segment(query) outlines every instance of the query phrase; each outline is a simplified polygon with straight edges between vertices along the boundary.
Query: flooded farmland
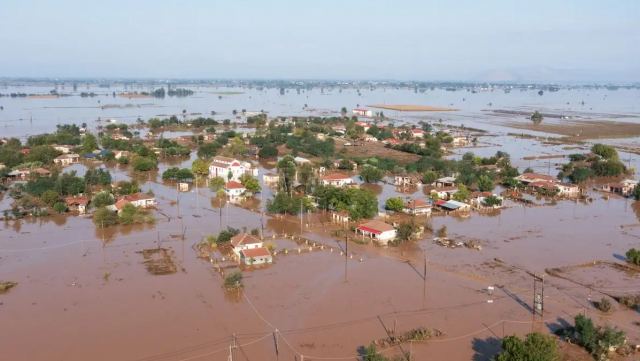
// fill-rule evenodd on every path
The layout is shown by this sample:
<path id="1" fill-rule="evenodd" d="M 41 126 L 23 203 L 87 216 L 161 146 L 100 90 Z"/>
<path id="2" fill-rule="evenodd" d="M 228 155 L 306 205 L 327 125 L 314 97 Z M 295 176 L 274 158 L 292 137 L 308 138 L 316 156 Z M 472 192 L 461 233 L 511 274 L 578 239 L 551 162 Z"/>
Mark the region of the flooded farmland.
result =
<path id="1" fill-rule="evenodd" d="M 0 299 L 0 347 L 6 360 L 227 360 L 231 351 L 235 360 L 288 360 L 357 359 L 362 345 L 423 326 L 443 333 L 425 342 L 406 343 L 383 349 L 386 356 L 410 353 L 414 359 L 489 359 L 499 348 L 499 337 L 539 330 L 554 331 L 581 313 L 625 331 L 630 343 L 640 343 L 640 313 L 617 303 L 614 313 L 600 313 L 591 302 L 603 298 L 637 293 L 640 288 L 640 272 L 607 266 L 622 260 L 627 249 L 640 246 L 640 214 L 632 199 L 605 195 L 591 187 L 586 190 L 586 200 L 539 200 L 533 206 L 507 200 L 504 208 L 489 214 L 474 212 L 465 217 L 435 215 L 418 221 L 426 230 L 418 241 L 396 247 L 380 247 L 360 243 L 349 233 L 349 242 L 325 213 L 281 217 L 265 213 L 265 204 L 274 194 L 261 177 L 270 171 L 261 164 L 257 174 L 263 190 L 254 200 L 238 204 L 225 201 L 205 184 L 180 193 L 174 183 L 162 180 L 161 174 L 170 167 L 189 167 L 197 157 L 193 151 L 190 156 L 160 162 L 158 170 L 139 175 L 119 165 L 108 166 L 114 181 L 137 179 L 143 192 L 152 191 L 156 198 L 155 223 L 96 228 L 90 216 L 57 215 L 0 222 L 0 279 L 18 283 Z M 639 89 L 576 88 L 538 94 L 538 89 L 473 91 L 416 90 L 390 87 L 286 90 L 240 87 L 188 86 L 195 95 L 182 98 L 130 98 L 111 95 L 125 91 L 124 85 L 106 89 L 90 85 L 81 91 L 95 92 L 98 97 L 0 98 L 0 137 L 26 137 L 55 130 L 56 123 L 85 123 L 93 130 L 109 119 L 134 126 L 138 118 L 209 115 L 214 111 L 216 119 L 234 118 L 234 110 L 265 111 L 271 116 L 336 116 L 343 106 L 350 109 L 375 104 L 421 104 L 458 110 L 426 113 L 384 110 L 390 122 L 416 124 L 420 121 L 483 130 L 476 145 L 454 149 L 447 157 L 459 160 L 467 150 L 488 157 L 500 150 L 510 154 L 513 166 L 555 176 L 568 154 L 589 151 L 593 139 L 561 140 L 566 135 L 509 126 L 530 121 L 518 112 L 536 110 L 579 118 L 583 122 L 615 121 L 640 125 Z M 229 227 L 250 231 L 256 228 L 275 247 L 274 264 L 244 269 L 244 289 L 228 291 L 223 286 L 223 277 L 212 260 L 199 258 L 195 247 L 207 236 L 219 233 Z M 621 147 L 620 159 L 637 173 L 640 136 L 617 136 L 597 141 Z M 384 200 L 393 197 L 424 197 L 422 186 L 408 191 L 397 188 L 389 181 L 369 186 L 378 197 L 378 210 L 384 213 Z M 557 267 L 563 272 L 545 274 L 544 314 L 532 317 L 534 292 L 532 276 Z M 478 241 L 482 249 L 446 248 L 433 242 L 433 231 L 445 226 L 451 239 Z M 154 275 L 146 267 L 144 250 L 160 249 L 172 266 L 166 274 Z M 0 93 L 48 93 L 52 86 L 14 85 L 0 86 Z M 96 164 L 85 162 L 64 169 L 81 173 Z M 0 198 L 0 208 L 9 209 L 12 200 L 6 191 Z M 191 133 L 166 133 L 168 139 Z M 549 124 L 563 121 L 549 116 Z M 492 112 L 501 108 L 512 112 Z"/>

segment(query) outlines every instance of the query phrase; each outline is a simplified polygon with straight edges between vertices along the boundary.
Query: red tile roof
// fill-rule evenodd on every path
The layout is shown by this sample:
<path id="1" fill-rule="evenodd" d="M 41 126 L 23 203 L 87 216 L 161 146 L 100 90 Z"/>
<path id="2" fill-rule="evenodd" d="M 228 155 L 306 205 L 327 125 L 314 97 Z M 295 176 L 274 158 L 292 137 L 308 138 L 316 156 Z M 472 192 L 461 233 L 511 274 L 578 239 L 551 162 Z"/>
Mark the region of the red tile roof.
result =
<path id="1" fill-rule="evenodd" d="M 406 207 L 411 209 L 422 208 L 428 208 L 431 206 L 426 201 L 419 199 L 414 199 L 416 200 L 411 200 L 407 202 Z"/>
<path id="2" fill-rule="evenodd" d="M 367 222 L 358 226 L 357 228 L 362 231 L 378 234 L 388 231 L 394 230 L 394 227 L 384 222 L 375 220 L 374 220 Z"/>
<path id="3" fill-rule="evenodd" d="M 271 256 L 271 255 L 268 249 L 264 247 L 260 247 L 258 248 L 246 249 L 241 251 L 242 254 L 244 258 L 250 258 L 267 257 Z"/>
<path id="4" fill-rule="evenodd" d="M 547 175 L 535 173 L 523 173 L 519 178 L 531 180 L 535 180 L 539 179 L 540 180 L 544 180 L 550 182 L 556 182 L 558 181 L 555 177 Z"/>
<path id="5" fill-rule="evenodd" d="M 79 196 L 77 197 L 67 197 L 65 198 L 65 202 L 67 206 L 78 205 L 82 205 L 86 206 L 89 202 L 88 198 L 83 196 Z"/>
<path id="6" fill-rule="evenodd" d="M 333 172 L 335 173 L 330 173 L 323 176 L 322 179 L 323 180 L 329 180 L 327 181 L 334 180 L 341 180 L 350 179 L 351 177 L 345 174 L 337 172 Z"/>
<path id="7" fill-rule="evenodd" d="M 252 235 L 245 233 L 241 233 L 234 236 L 230 239 L 230 243 L 235 247 L 240 246 L 238 245 L 257 244 L 261 243 L 263 242 L 256 237 Z"/>
<path id="8" fill-rule="evenodd" d="M 225 189 L 245 189 L 245 187 L 240 183 L 236 181 L 230 181 L 225 184 Z"/>

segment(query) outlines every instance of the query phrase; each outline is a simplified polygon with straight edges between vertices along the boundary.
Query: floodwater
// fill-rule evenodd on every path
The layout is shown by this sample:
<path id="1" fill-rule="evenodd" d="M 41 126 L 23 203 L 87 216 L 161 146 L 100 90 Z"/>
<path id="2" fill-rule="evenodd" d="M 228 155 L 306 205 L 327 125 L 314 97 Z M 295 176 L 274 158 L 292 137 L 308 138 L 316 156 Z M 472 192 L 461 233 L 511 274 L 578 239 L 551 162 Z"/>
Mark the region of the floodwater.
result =
<path id="1" fill-rule="evenodd" d="M 235 360 L 291 360 L 304 354 L 304 360 L 356 359 L 358 348 L 395 330 L 400 333 L 416 327 L 437 328 L 445 333 L 440 338 L 385 350 L 388 355 L 410 352 L 417 359 L 486 360 L 497 350 L 498 339 L 506 335 L 553 329 L 579 312 L 626 330 L 631 342 L 640 342 L 639 314 L 619 306 L 611 315 L 598 314 L 589 301 L 601 299 L 603 292 L 616 295 L 637 291 L 640 275 L 605 267 L 582 267 L 568 272 L 571 279 L 591 287 L 547 275 L 545 279 L 545 315 L 532 320 L 532 273 L 543 273 L 546 268 L 576 266 L 596 260 L 619 262 L 627 249 L 640 246 L 639 216 L 630 200 L 618 198 L 603 199 L 599 193 L 591 192 L 593 203 L 562 201 L 531 207 L 513 204 L 491 216 L 472 213 L 470 217 L 436 216 L 427 221 L 434 230 L 446 225 L 451 239 L 480 241 L 483 250 L 443 248 L 433 243 L 428 232 L 421 241 L 395 248 L 383 248 L 349 242 L 346 258 L 344 238 L 333 235 L 338 226 L 329 224 L 323 215 L 305 216 L 301 225 L 298 217 L 273 218 L 259 213 L 272 191 L 263 184 L 263 194 L 249 206 L 216 201 L 214 194 L 204 186 L 180 194 L 172 183 L 163 183 L 159 174 L 169 166 L 190 166 L 193 156 L 160 163 L 160 171 L 139 176 L 119 167 L 109 168 L 116 180 L 138 179 L 144 191 L 152 190 L 159 201 L 155 224 L 96 229 L 89 217 L 57 216 L 6 222 L 0 225 L 0 279 L 20 283 L 0 299 L 0 347 L 6 360 L 228 360 L 230 344 Z M 490 102 L 501 108 L 537 107 L 638 116 L 638 90 L 563 90 L 538 96 L 536 91 L 479 92 L 414 91 L 390 89 L 362 90 L 362 97 L 353 90 L 287 92 L 283 97 L 275 90 L 240 89 L 244 94 L 218 96 L 217 89 L 200 87 L 194 97 L 157 99 L 94 98 L 28 99 L 0 98 L 0 136 L 22 136 L 53 130 L 56 123 L 73 122 L 97 125 L 96 118 L 134 122 L 136 118 L 183 112 L 218 112 L 220 118 L 230 117 L 231 109 L 268 110 L 271 115 L 311 113 L 302 109 L 305 103 L 317 114 L 334 113 L 342 107 L 377 103 L 417 103 L 460 108 L 458 113 L 426 114 L 384 113 L 411 123 L 427 116 L 489 130 L 493 135 L 481 138 L 481 147 L 456 150 L 455 158 L 469 150 L 486 157 L 501 149 L 510 153 L 516 165 L 553 173 L 560 159 L 527 161 L 523 156 L 575 152 L 534 140 L 510 138 L 481 111 Z M 244 272 L 244 291 L 229 292 L 222 289 L 222 277 L 207 260 L 199 259 L 193 247 L 205 236 L 227 228 L 263 229 L 268 239 L 274 233 L 276 249 L 289 248 L 289 254 L 277 254 L 273 265 Z M 140 250 L 157 247 L 169 248 L 179 271 L 160 277 L 147 273 Z M 423 197 L 422 189 L 402 193 L 387 183 L 369 187 L 380 197 L 380 208 L 389 196 Z M 301 235 L 326 246 L 309 251 L 306 246 L 281 237 L 283 233 Z M 99 104 L 137 104 L 141 106 L 100 109 Z M 82 174 L 87 164 L 68 167 Z M 637 156 L 623 154 L 632 166 Z M 18 90 L 41 93 L 50 89 Z M 5 194 L 0 206 L 11 202 Z M 578 109 L 583 98 L 588 109 Z"/>

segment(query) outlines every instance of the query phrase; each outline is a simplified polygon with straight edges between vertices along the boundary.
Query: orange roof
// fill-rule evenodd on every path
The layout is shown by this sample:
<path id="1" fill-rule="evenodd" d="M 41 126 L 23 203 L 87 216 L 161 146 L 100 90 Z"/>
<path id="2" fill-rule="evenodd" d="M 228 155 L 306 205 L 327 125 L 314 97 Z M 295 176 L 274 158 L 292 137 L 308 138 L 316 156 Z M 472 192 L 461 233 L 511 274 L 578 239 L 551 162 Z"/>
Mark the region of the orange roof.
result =
<path id="1" fill-rule="evenodd" d="M 368 232 L 378 234 L 388 231 L 390 231 L 394 230 L 394 227 L 384 222 L 375 220 L 373 220 L 362 224 L 357 227 L 359 230 Z"/>
<path id="2" fill-rule="evenodd" d="M 350 179 L 351 177 L 345 174 L 337 172 L 333 172 L 335 173 L 330 173 L 323 176 L 322 179 L 323 180 L 339 180 Z"/>
<path id="3" fill-rule="evenodd" d="M 78 205 L 82 205 L 86 206 L 89 202 L 88 198 L 83 196 L 79 196 L 77 197 L 67 197 L 65 198 L 65 202 L 67 206 Z"/>
<path id="4" fill-rule="evenodd" d="M 543 181 L 539 181 L 535 182 L 529 183 L 529 186 L 536 188 L 542 188 L 553 189 L 555 188 L 555 184 L 553 182 Z"/>
<path id="5" fill-rule="evenodd" d="M 225 184 L 225 189 L 245 189 L 245 187 L 240 183 L 236 181 L 230 181 L 226 183 Z"/>
<path id="6" fill-rule="evenodd" d="M 431 206 L 425 201 L 420 199 L 416 199 L 414 200 L 409 200 L 411 201 L 407 202 L 406 207 L 411 209 L 422 208 L 428 208 Z"/>
<path id="7" fill-rule="evenodd" d="M 250 244 L 258 244 L 263 242 L 256 237 L 250 234 L 245 233 L 241 233 L 234 236 L 230 239 L 230 243 L 235 247 L 245 244 L 245 245 Z"/>
<path id="8" fill-rule="evenodd" d="M 241 253 L 244 258 L 248 258 L 267 257 L 271 256 L 271 255 L 268 249 L 264 247 L 260 247 L 258 248 L 246 249 L 241 251 Z"/>
<path id="9" fill-rule="evenodd" d="M 557 180 L 555 177 L 547 175 L 535 173 L 523 173 L 520 177 L 524 179 L 528 179 L 533 180 L 537 179 L 544 180 L 550 182 L 557 182 Z"/>
<path id="10" fill-rule="evenodd" d="M 120 198 L 115 204 L 116 209 L 120 210 L 124 208 L 125 205 L 130 203 L 132 203 L 124 198 Z"/>

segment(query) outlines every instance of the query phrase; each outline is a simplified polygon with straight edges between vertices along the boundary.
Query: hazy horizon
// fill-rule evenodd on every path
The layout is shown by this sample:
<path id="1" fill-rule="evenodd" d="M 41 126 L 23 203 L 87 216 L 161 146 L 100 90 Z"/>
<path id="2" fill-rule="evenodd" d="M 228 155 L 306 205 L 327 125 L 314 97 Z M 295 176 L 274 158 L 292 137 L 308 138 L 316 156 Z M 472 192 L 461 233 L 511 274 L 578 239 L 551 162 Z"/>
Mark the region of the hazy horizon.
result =
<path id="1" fill-rule="evenodd" d="M 244 0 L 225 3 L 221 1 L 188 1 L 182 2 L 154 1 L 91 3 L 69 0 L 54 2 L 8 0 L 0 13 L 0 39 L 3 45 L 3 55 L 0 59 L 0 77 L 51 78 L 190 79 L 318 79 L 443 81 L 570 82 L 640 82 L 639 48 L 640 38 L 640 3 L 631 0 L 608 3 L 585 1 L 511 3 L 504 1 L 457 1 L 455 5 L 413 1 L 352 1 L 344 4 L 334 0 L 311 4 L 287 0 L 264 2 Z"/>

